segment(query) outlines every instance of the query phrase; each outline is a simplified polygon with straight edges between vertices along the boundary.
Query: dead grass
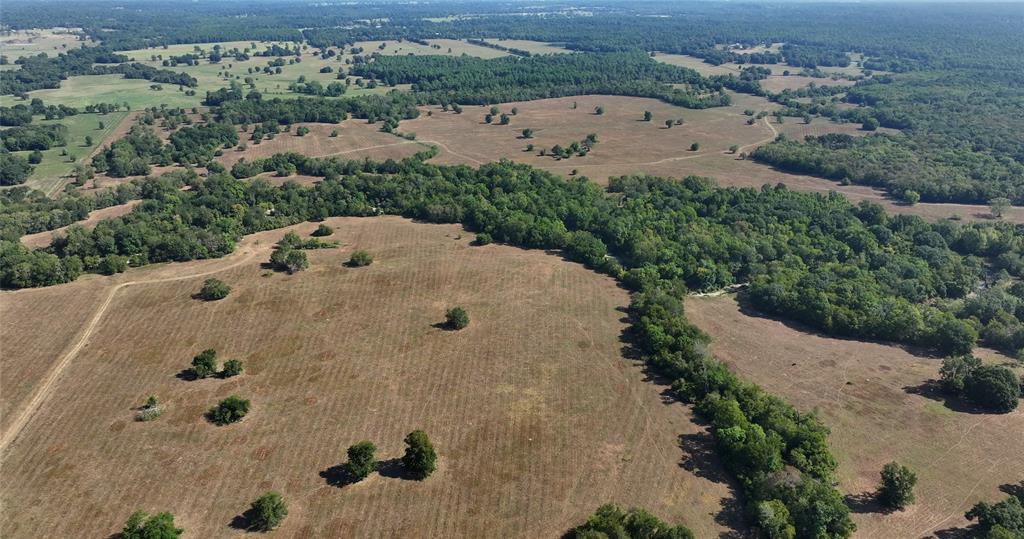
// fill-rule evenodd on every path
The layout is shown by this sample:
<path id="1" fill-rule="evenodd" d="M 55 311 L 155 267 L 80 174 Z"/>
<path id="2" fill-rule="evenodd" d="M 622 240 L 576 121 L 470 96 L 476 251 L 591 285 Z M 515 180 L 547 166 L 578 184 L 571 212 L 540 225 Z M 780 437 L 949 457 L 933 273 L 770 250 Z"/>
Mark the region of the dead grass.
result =
<path id="1" fill-rule="evenodd" d="M 380 124 L 369 124 L 364 120 L 349 119 L 339 124 L 300 124 L 293 125 L 290 133 L 280 133 L 272 140 L 264 140 L 258 145 L 249 140 L 250 133 L 242 133 L 239 138 L 247 144 L 245 152 L 234 149 L 225 150 L 216 160 L 228 168 L 243 157 L 248 161 L 268 157 L 276 153 L 295 152 L 312 157 L 340 156 L 349 159 L 356 159 L 368 156 L 380 160 L 391 158 L 400 159 L 426 149 L 426 146 L 409 141 L 398 136 L 380 131 Z M 294 134 L 300 125 L 307 127 L 310 131 L 307 135 L 300 137 Z M 338 137 L 330 137 L 331 131 L 338 131 Z M 407 131 L 403 122 L 401 131 Z"/>
<path id="2" fill-rule="evenodd" d="M 998 487 L 1024 477 L 1024 460 L 1019 459 L 1020 441 L 1024 435 L 1024 408 L 1009 414 L 979 414 L 949 409 L 927 384 L 937 378 L 940 361 L 895 346 L 825 337 L 800 327 L 744 312 L 732 296 L 688 298 L 686 305 L 688 319 L 712 336 L 711 350 L 743 378 L 757 383 L 805 411 L 817 410 L 831 430 L 830 443 L 839 461 L 840 488 L 853 496 L 872 492 L 878 485 L 880 467 L 894 459 L 910 467 L 918 474 L 917 503 L 900 513 L 879 513 L 862 499 L 852 503 L 859 537 L 918 538 L 967 524 L 962 514 L 978 501 L 1003 499 Z M 997 359 L 999 355 L 988 350 L 989 359 Z"/>
<path id="3" fill-rule="evenodd" d="M 619 354 L 626 294 L 609 279 L 544 253 L 501 246 L 469 247 L 470 236 L 454 225 L 424 225 L 397 218 L 329 219 L 341 248 L 310 252 L 311 270 L 290 276 L 259 269 L 281 229 L 247 238 L 235 254 L 225 259 L 149 267 L 113 277 L 91 276 L 73 284 L 3 294 L 4 318 L 18 317 L 18 327 L 2 324 L 3 342 L 22 333 L 14 354 L 3 353 L 4 410 L 18 407 L 16 391 L 28 388 L 95 308 L 95 295 L 118 283 L 139 282 L 119 289 L 83 349 L 67 366 L 3 457 L 0 532 L 4 537 L 107 536 L 135 509 L 172 511 L 191 537 L 241 536 L 228 525 L 265 489 L 280 490 L 291 510 L 279 535 L 285 537 L 366 536 L 527 537 L 558 536 L 606 501 L 647 507 L 664 519 L 688 524 L 702 538 L 728 530 L 714 518 L 733 497 L 709 451 L 707 435 L 682 404 L 663 401 L 659 387 Z M 401 456 L 403 435 L 414 428 L 426 429 L 440 452 L 439 471 L 424 483 L 376 475 L 357 485 L 333 487 L 320 475 L 343 462 L 347 445 L 366 438 L 377 443 L 381 460 Z M 198 350 L 215 347 L 221 360 L 242 358 L 247 372 L 232 380 L 184 381 L 176 377 Z M 254 409 L 240 424 L 218 428 L 203 421 L 202 412 L 231 392 L 252 399 Z M 234 288 L 226 300 L 207 304 L 189 298 L 203 278 L 186 276 L 216 270 Z M 448 306 L 464 305 L 473 321 L 463 332 L 435 329 Z M 133 411 L 150 393 L 159 396 L 167 411 L 156 422 L 133 422 Z M 85 295 L 79 304 L 63 304 L 65 324 L 52 326 L 54 300 L 76 290 Z M 375 264 L 355 270 L 342 265 L 356 247 L 373 252 Z M 5 374 L 28 365 L 36 370 L 16 377 Z M 307 235 L 316 224 L 293 227 Z"/>

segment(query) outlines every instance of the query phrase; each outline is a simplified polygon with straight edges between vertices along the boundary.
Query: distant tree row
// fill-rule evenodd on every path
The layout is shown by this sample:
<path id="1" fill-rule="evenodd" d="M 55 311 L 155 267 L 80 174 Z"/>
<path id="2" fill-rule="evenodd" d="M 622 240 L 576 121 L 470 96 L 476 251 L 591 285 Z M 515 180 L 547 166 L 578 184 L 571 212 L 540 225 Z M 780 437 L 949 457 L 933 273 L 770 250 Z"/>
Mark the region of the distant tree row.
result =
<path id="1" fill-rule="evenodd" d="M 616 53 L 606 54 L 546 55 L 527 58 L 507 57 L 487 60 L 466 56 L 391 56 L 375 55 L 371 61 L 354 65 L 351 71 L 353 75 L 380 81 L 387 85 L 412 84 L 413 93 L 421 103 L 440 104 L 457 103 L 463 105 L 495 103 L 589 94 L 607 94 L 657 98 L 672 104 L 692 108 L 704 108 L 728 105 L 730 101 L 721 84 L 705 78 L 695 71 L 657 62 L 642 53 Z"/>

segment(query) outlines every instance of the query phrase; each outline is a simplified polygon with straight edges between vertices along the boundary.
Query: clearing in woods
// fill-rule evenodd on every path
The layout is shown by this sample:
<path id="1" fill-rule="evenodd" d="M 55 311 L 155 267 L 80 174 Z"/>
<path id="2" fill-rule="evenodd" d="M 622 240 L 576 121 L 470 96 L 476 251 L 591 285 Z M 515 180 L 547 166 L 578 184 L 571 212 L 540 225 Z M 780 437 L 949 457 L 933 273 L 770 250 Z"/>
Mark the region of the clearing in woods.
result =
<path id="1" fill-rule="evenodd" d="M 940 359 L 920 356 L 897 346 L 826 337 L 790 323 L 759 316 L 740 306 L 732 295 L 686 298 L 686 317 L 712 337 L 710 350 L 744 379 L 754 382 L 805 411 L 816 410 L 832 430 L 829 441 L 839 463 L 840 489 L 852 495 L 849 500 L 860 537 L 919 538 L 968 525 L 962 514 L 978 501 L 1003 499 L 998 487 L 1024 478 L 1024 461 L 1020 457 L 1020 432 L 1024 431 L 1024 408 L 1008 414 L 978 414 L 950 402 L 949 408 L 930 382 L 937 379 Z M 918 473 L 917 502 L 902 512 L 882 513 L 869 497 L 878 485 L 881 466 L 895 459 Z M 995 352 L 978 350 L 991 361 L 1009 361 Z"/>
<path id="2" fill-rule="evenodd" d="M 469 236 L 459 226 L 418 224 L 397 217 L 328 219 L 340 248 L 310 251 L 311 269 L 291 276 L 259 268 L 284 229 L 246 237 L 235 254 L 223 259 L 140 268 L 114 277 L 86 276 L 68 285 L 4 293 L 4 319 L 19 322 L 0 326 L 0 338 L 18 353 L 3 355 L 3 417 L 27 418 L 19 435 L 3 449 L 0 536 L 106 536 L 118 530 L 131 510 L 170 510 L 191 537 L 241 536 L 230 524 L 257 495 L 271 488 L 283 492 L 290 513 L 279 533 L 285 536 L 558 536 L 607 501 L 646 507 L 665 520 L 685 523 L 703 538 L 728 532 L 734 495 L 711 450 L 709 436 L 682 404 L 665 400 L 640 367 L 623 358 L 619 339 L 628 295 L 610 279 L 545 253 L 495 245 L 471 248 Z M 403 435 L 416 428 L 426 429 L 439 451 L 439 470 L 424 483 L 376 473 L 360 484 L 339 487 L 329 482 L 350 444 L 367 438 L 377 444 L 382 461 L 401 456 Z M 242 359 L 246 372 L 237 378 L 186 381 L 177 377 L 197 352 L 212 347 L 220 360 Z M 229 393 L 252 399 L 253 411 L 239 424 L 215 428 L 201 414 Z M 210 271 L 234 288 L 226 299 L 208 304 L 190 298 Z M 452 304 L 466 307 L 472 321 L 467 329 L 454 333 L 434 327 Z M 159 396 L 167 411 L 156 422 L 134 422 L 134 410 L 151 394 Z M 374 253 L 373 265 L 353 270 L 342 264 L 357 247 Z M 65 298 L 66 323 L 57 328 L 48 323 L 55 297 Z M 291 227 L 306 236 L 315 223 Z"/>

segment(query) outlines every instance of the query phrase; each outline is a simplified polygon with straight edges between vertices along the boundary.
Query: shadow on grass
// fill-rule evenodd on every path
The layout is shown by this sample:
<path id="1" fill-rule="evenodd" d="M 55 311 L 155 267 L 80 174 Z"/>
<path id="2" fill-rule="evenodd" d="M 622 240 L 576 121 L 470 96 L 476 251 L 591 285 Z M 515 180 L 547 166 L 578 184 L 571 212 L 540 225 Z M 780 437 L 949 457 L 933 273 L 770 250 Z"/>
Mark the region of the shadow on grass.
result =
<path id="1" fill-rule="evenodd" d="M 195 374 L 191 368 L 185 368 L 176 374 L 175 377 L 181 380 L 186 381 L 194 381 L 199 379 Z"/>
<path id="2" fill-rule="evenodd" d="M 234 517 L 229 524 L 230 528 L 243 531 L 257 531 L 255 524 L 255 511 L 251 508 Z"/>
<path id="3" fill-rule="evenodd" d="M 871 513 L 886 514 L 891 514 L 893 510 L 882 505 L 878 500 L 877 492 L 869 491 L 858 494 L 849 494 L 844 497 L 844 502 L 850 509 L 852 513 L 859 514 L 867 514 Z"/>
<path id="4" fill-rule="evenodd" d="M 319 474 L 325 481 L 330 486 L 341 488 L 359 482 L 361 479 L 353 475 L 346 464 L 339 464 L 321 471 Z"/>
<path id="5" fill-rule="evenodd" d="M 404 467 L 400 458 L 395 458 L 386 460 L 378 461 L 376 469 L 377 473 L 386 478 L 419 481 L 421 478 L 411 473 Z"/>
<path id="6" fill-rule="evenodd" d="M 940 383 L 935 380 L 927 380 L 918 385 L 910 386 L 904 386 L 902 389 L 907 393 L 921 396 L 930 400 L 942 403 L 948 409 L 955 412 L 971 414 L 987 414 L 992 413 L 980 407 L 974 406 L 957 397 L 947 394 L 942 388 Z"/>

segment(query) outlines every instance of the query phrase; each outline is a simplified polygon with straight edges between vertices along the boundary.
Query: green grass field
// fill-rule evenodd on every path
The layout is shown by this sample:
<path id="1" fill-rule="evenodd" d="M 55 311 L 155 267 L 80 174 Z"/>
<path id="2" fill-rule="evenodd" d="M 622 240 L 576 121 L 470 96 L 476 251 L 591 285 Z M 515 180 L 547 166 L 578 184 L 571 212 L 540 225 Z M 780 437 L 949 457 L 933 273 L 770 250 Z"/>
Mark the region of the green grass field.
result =
<path id="1" fill-rule="evenodd" d="M 72 77 L 62 82 L 60 88 L 29 92 L 31 98 L 41 98 L 48 104 L 60 104 L 81 108 L 89 104 L 106 103 L 126 103 L 133 109 L 165 105 L 171 107 L 194 107 L 200 105 L 207 92 L 227 87 L 233 80 L 244 84 L 247 77 L 252 77 L 255 89 L 266 96 L 286 98 L 299 96 L 288 87 L 303 77 L 308 81 L 317 81 L 325 85 L 338 80 L 338 73 L 348 73 L 348 67 L 344 60 L 353 58 L 347 49 L 337 56 L 325 59 L 313 54 L 314 49 L 310 47 L 303 51 L 300 62 L 282 66 L 282 73 L 267 75 L 261 69 L 276 58 L 254 56 L 242 62 L 226 57 L 216 65 L 203 58 L 199 65 L 167 67 L 162 66 L 163 59 L 195 52 L 197 47 L 205 54 L 212 50 L 214 43 L 199 44 L 185 44 L 128 51 L 123 53 L 134 61 L 159 68 L 186 73 L 198 80 L 194 96 L 189 96 L 175 85 L 162 84 L 162 90 L 154 90 L 150 81 L 125 79 L 119 75 L 96 75 Z M 503 52 L 455 40 L 434 40 L 440 49 L 409 42 L 387 41 L 383 51 L 377 48 L 381 42 L 362 42 L 355 45 L 365 48 L 364 54 L 375 52 L 394 55 L 417 54 L 455 55 L 467 54 L 485 58 L 505 56 Z M 250 42 L 226 42 L 220 44 L 225 51 L 235 48 L 259 51 L 269 47 L 269 42 L 256 43 Z M 392 89 L 387 87 L 364 89 L 352 84 L 345 96 L 385 93 Z M 21 102 L 13 96 L 0 96 L 0 106 L 10 106 Z M 320 73 L 323 67 L 331 67 L 331 73 Z M 399 86 L 398 90 L 407 90 L 408 86 Z"/>
<path id="2" fill-rule="evenodd" d="M 35 167 L 25 186 L 40 190 L 51 195 L 59 189 L 63 182 L 63 178 L 71 172 L 75 163 L 88 163 L 88 157 L 106 138 L 126 116 L 128 112 L 115 112 L 104 115 L 94 114 L 81 114 L 58 120 L 43 120 L 35 122 L 42 125 L 60 123 L 68 128 L 67 137 L 68 141 L 67 146 L 52 148 L 43 152 L 43 161 Z M 92 145 L 86 145 L 85 136 L 92 136 Z M 30 152 L 15 152 L 26 157 Z M 99 129 L 99 122 L 104 123 L 104 129 Z M 68 155 L 62 157 L 61 153 L 66 150 Z"/>

